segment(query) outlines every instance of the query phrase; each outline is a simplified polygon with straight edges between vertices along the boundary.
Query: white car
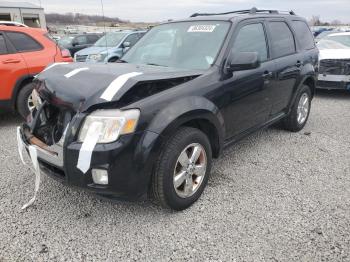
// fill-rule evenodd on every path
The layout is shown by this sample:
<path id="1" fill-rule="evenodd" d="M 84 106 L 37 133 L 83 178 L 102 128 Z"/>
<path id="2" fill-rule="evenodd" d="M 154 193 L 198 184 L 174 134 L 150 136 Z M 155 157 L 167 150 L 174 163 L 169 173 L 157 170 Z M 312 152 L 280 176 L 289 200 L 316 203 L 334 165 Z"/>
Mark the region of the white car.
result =
<path id="1" fill-rule="evenodd" d="M 350 90 L 350 32 L 346 32 L 342 33 L 337 33 L 331 34 L 320 40 L 317 45 L 320 51 L 319 58 L 319 71 L 318 82 L 317 87 L 324 89 L 341 89 Z"/>

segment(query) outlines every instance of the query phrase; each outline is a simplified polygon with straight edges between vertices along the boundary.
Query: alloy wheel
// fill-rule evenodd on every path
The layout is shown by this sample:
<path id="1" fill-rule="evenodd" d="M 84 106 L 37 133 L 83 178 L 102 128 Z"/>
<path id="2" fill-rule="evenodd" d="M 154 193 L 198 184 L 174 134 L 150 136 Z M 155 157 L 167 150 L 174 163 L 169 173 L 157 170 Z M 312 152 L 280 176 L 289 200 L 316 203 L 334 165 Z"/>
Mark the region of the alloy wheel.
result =
<path id="1" fill-rule="evenodd" d="M 309 104 L 310 99 L 307 93 L 303 93 L 300 99 L 297 110 L 297 120 L 300 125 L 304 124 L 307 119 L 309 113 L 310 107 L 310 102 Z"/>
<path id="2" fill-rule="evenodd" d="M 182 151 L 177 160 L 175 167 L 173 181 L 174 187 L 176 192 L 178 196 L 182 198 L 186 198 L 190 197 L 196 193 L 200 187 L 204 179 L 206 173 L 207 165 L 207 157 L 206 152 L 203 146 L 197 143 L 194 143 L 189 145 Z"/>

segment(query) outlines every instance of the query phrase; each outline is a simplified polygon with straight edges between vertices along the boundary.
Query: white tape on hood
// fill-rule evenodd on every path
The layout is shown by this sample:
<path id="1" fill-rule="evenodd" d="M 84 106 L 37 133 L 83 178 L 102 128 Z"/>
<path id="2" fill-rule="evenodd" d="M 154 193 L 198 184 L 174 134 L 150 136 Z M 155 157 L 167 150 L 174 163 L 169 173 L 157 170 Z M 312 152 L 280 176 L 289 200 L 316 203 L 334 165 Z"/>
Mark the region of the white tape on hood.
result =
<path id="1" fill-rule="evenodd" d="M 89 68 L 88 68 L 84 67 L 86 68 L 81 68 L 75 69 L 68 73 L 64 75 L 66 78 L 69 78 L 79 73 L 80 72 L 89 70 Z"/>
<path id="2" fill-rule="evenodd" d="M 34 204 L 35 200 L 36 200 L 37 194 L 39 190 L 40 182 L 41 178 L 40 177 L 40 169 L 38 160 L 37 155 L 37 149 L 33 146 L 29 146 L 29 152 L 32 163 L 34 168 L 35 176 L 35 186 L 34 195 L 32 199 L 26 204 L 22 207 L 22 210 L 27 208 Z"/>
<path id="3" fill-rule="evenodd" d="M 23 153 L 24 147 L 23 142 L 21 138 L 20 128 L 18 125 L 17 130 L 17 137 L 18 151 L 20 158 L 23 164 L 26 165 L 25 161 L 24 160 Z"/>
<path id="4" fill-rule="evenodd" d="M 60 62 L 58 63 L 54 63 L 44 69 L 41 73 L 42 73 L 58 65 L 70 64 L 67 62 Z"/>
<path id="5" fill-rule="evenodd" d="M 101 98 L 107 101 L 111 101 L 116 94 L 124 85 L 129 79 L 139 75 L 144 74 L 140 72 L 130 72 L 132 73 L 124 74 L 116 78 L 107 88 L 101 96 Z"/>
<path id="6" fill-rule="evenodd" d="M 101 133 L 102 129 L 102 123 L 98 122 L 93 122 L 95 123 L 92 123 L 87 132 L 87 134 L 80 150 L 78 159 L 77 168 L 83 172 L 85 174 L 90 168 L 92 153 L 97 143 Z"/>

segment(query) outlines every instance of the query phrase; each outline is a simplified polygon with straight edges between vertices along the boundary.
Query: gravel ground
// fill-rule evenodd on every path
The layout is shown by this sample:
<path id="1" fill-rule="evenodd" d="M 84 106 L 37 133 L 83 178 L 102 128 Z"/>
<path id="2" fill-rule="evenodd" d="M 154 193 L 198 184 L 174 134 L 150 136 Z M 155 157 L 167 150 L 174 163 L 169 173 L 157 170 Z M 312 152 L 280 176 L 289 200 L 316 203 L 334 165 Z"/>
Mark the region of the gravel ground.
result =
<path id="1" fill-rule="evenodd" d="M 7 113 L 0 116 L 0 199 L 0 261 L 177 261 L 350 261 L 350 94 L 341 92 L 321 92 L 314 101 L 310 120 L 304 131 L 296 134 L 287 132 L 274 127 L 257 133 L 226 150 L 221 158 L 215 161 L 209 184 L 201 199 L 190 209 L 177 213 L 164 210 L 149 202 L 126 203 L 101 200 L 88 193 L 68 188 L 45 176 L 35 206 L 21 212 L 21 206 L 33 196 L 34 176 L 29 168 L 22 166 L 18 157 L 15 136 L 15 128 L 21 120 L 16 116 Z"/>

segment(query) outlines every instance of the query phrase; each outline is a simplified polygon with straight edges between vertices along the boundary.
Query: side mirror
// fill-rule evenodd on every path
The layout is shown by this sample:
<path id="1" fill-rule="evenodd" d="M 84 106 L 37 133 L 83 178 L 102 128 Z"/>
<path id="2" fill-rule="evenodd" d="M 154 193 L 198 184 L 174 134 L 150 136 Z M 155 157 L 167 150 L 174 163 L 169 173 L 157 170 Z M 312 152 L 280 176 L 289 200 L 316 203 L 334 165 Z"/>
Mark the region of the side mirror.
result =
<path id="1" fill-rule="evenodd" d="M 260 65 L 259 56 L 257 52 L 231 52 L 228 59 L 226 68 L 227 72 L 240 71 L 254 69 L 258 68 Z"/>
<path id="2" fill-rule="evenodd" d="M 123 44 L 123 48 L 130 48 L 131 47 L 131 43 L 129 42 L 124 42 Z"/>
<path id="3" fill-rule="evenodd" d="M 80 44 L 78 42 L 74 40 L 72 43 L 73 48 L 74 47 Z"/>

